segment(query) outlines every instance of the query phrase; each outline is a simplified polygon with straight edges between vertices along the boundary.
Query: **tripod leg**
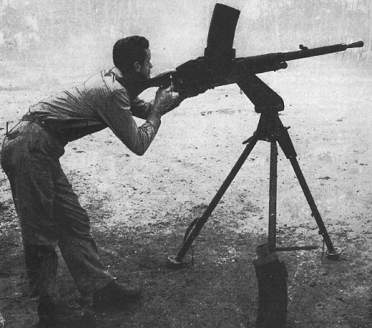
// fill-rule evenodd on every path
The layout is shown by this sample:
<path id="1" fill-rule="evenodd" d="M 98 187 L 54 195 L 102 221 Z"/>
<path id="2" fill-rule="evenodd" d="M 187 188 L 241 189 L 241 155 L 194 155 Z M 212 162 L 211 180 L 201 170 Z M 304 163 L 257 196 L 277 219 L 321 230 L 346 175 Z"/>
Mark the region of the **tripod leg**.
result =
<path id="1" fill-rule="evenodd" d="M 328 257 L 333 258 L 337 258 L 338 254 L 334 247 L 320 214 L 307 184 L 296 157 L 297 156 L 292 142 L 288 133 L 287 129 L 283 127 L 282 123 L 280 121 L 279 130 L 280 130 L 277 137 L 279 144 L 283 151 L 285 155 L 290 161 L 300 185 L 308 203 L 312 212 L 312 215 L 316 221 L 319 229 L 319 234 L 321 234 L 325 243 L 327 247 L 328 253 Z"/>
<path id="2" fill-rule="evenodd" d="M 277 145 L 275 140 L 270 142 L 270 175 L 269 198 L 269 215 L 268 238 L 268 242 L 269 250 L 274 252 L 276 247 L 276 234 L 277 200 L 277 158 L 278 154 Z"/>
<path id="3" fill-rule="evenodd" d="M 316 221 L 319 228 L 319 234 L 321 234 L 325 243 L 327 247 L 329 257 L 330 256 L 337 256 L 337 252 L 334 247 L 320 214 L 311 193 L 296 158 L 290 158 L 290 161 L 297 177 L 312 212 L 312 215 Z"/>
<path id="4" fill-rule="evenodd" d="M 172 264 L 176 265 L 180 263 L 195 239 L 198 235 L 211 214 L 219 202 L 229 186 L 242 166 L 257 142 L 257 137 L 254 135 L 243 151 L 237 162 L 235 164 L 223 183 L 212 200 L 203 214 L 196 222 L 193 228 L 183 242 L 180 249 L 174 259 L 169 259 Z"/>

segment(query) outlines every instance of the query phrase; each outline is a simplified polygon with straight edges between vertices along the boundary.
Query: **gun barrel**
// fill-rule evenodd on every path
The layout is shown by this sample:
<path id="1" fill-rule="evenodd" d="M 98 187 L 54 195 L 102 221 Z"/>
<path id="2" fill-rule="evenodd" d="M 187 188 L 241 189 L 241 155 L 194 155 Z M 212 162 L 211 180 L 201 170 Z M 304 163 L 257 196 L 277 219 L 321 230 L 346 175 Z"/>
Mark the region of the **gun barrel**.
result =
<path id="1" fill-rule="evenodd" d="M 364 46 L 364 42 L 362 41 L 358 41 L 347 45 L 347 48 L 353 48 L 362 47 Z"/>
<path id="2" fill-rule="evenodd" d="M 301 50 L 283 53 L 278 53 L 278 57 L 279 55 L 283 61 L 287 61 L 305 58 L 323 55 L 333 53 L 344 51 L 349 48 L 352 48 L 363 47 L 364 44 L 363 41 L 359 41 L 354 43 L 348 44 L 338 44 L 309 49 L 307 48 L 302 48 Z"/>

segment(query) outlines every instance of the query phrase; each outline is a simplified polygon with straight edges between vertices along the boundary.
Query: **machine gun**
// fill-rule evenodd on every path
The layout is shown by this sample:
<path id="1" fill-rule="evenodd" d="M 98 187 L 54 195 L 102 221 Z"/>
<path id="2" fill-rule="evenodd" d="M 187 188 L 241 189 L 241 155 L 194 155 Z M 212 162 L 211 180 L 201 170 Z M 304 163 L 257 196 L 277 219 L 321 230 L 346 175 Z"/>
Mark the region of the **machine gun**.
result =
<path id="1" fill-rule="evenodd" d="M 217 4 L 214 9 L 209 30 L 204 56 L 186 62 L 178 67 L 173 71 L 167 72 L 145 81 L 144 89 L 155 86 L 166 87 L 172 85 L 175 90 L 184 95 L 194 95 L 198 93 L 217 86 L 236 83 L 255 106 L 255 111 L 261 114 L 257 129 L 251 137 L 244 142 L 246 146 L 234 166 L 202 215 L 194 220 L 186 231 L 184 240 L 176 255 L 168 258 L 169 264 L 174 267 L 182 266 L 184 257 L 238 172 L 259 140 L 267 141 L 271 143 L 270 160 L 269 215 L 268 242 L 262 249 L 266 249 L 268 254 L 272 254 L 277 251 L 300 250 L 307 250 L 317 248 L 316 246 L 304 246 L 276 247 L 276 210 L 277 188 L 277 169 L 278 143 L 291 164 L 319 229 L 320 233 L 327 248 L 327 256 L 334 259 L 338 258 L 339 252 L 335 249 L 303 175 L 296 157 L 297 155 L 287 130 L 282 123 L 278 112 L 284 109 L 283 99 L 257 76 L 256 74 L 287 68 L 287 61 L 344 51 L 349 48 L 355 48 L 364 46 L 362 41 L 349 44 L 338 44 L 310 49 L 300 44 L 300 50 L 288 52 L 270 53 L 256 56 L 236 58 L 235 51 L 232 47 L 237 23 L 240 11 L 222 4 Z"/>
<path id="2" fill-rule="evenodd" d="M 232 47 L 239 11 L 226 5 L 217 4 L 214 10 L 208 35 L 207 46 L 203 56 L 187 62 L 179 66 L 173 71 L 164 73 L 146 81 L 147 87 L 156 86 L 166 87 L 170 85 L 181 94 L 187 95 L 195 95 L 206 90 L 217 86 L 236 83 L 255 106 L 255 111 L 261 114 L 257 128 L 251 137 L 244 142 L 246 146 L 222 184 L 201 216 L 194 219 L 186 230 L 182 244 L 175 255 L 168 257 L 168 265 L 173 268 L 179 268 L 185 265 L 183 260 L 187 252 L 246 160 L 258 141 L 266 141 L 270 143 L 269 209 L 268 222 L 268 237 L 266 243 L 257 247 L 257 258 L 254 262 L 258 284 L 259 305 L 256 323 L 256 327 L 274 327 L 281 328 L 286 326 L 287 305 L 288 301 L 287 282 L 287 272 L 284 262 L 279 261 L 276 251 L 312 250 L 319 247 L 312 245 L 303 246 L 295 245 L 278 247 L 276 239 L 277 210 L 278 144 L 292 166 L 311 211 L 311 215 L 315 220 L 324 244 L 327 248 L 327 258 L 337 260 L 340 253 L 334 246 L 319 212 L 297 160 L 297 155 L 287 128 L 283 124 L 278 113 L 284 109 L 284 103 L 281 97 L 260 79 L 255 74 L 287 68 L 287 61 L 339 52 L 351 48 L 363 47 L 363 41 L 347 44 L 338 44 L 310 49 L 300 44 L 300 50 L 280 53 L 274 53 L 242 58 L 235 58 L 235 51 Z"/>
<path id="3" fill-rule="evenodd" d="M 280 111 L 284 109 L 284 105 L 279 96 L 261 80 L 256 75 L 256 74 L 284 69 L 288 67 L 287 61 L 317 56 L 344 51 L 350 48 L 363 47 L 363 41 L 346 44 L 337 44 L 310 49 L 300 44 L 300 50 L 287 52 L 270 53 L 261 55 L 235 58 L 235 51 L 232 47 L 236 26 L 240 12 L 233 8 L 217 3 L 213 13 L 207 40 L 207 47 L 204 52 L 204 56 L 188 61 L 178 66 L 175 70 L 163 73 L 145 82 L 144 88 L 157 86 L 166 87 L 173 85 L 174 90 L 186 96 L 195 94 L 195 90 L 204 91 L 218 86 L 237 83 L 241 89 L 255 106 L 255 111 L 261 113 L 267 109 Z"/>

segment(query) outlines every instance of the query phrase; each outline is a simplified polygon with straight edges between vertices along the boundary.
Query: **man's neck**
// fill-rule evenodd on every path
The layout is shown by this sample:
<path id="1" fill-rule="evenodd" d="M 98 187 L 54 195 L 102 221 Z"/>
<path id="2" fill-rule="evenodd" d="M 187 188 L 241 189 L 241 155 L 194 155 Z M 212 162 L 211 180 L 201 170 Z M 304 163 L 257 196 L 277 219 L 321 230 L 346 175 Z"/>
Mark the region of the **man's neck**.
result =
<path id="1" fill-rule="evenodd" d="M 126 88 L 131 98 L 135 98 L 136 97 L 143 91 L 145 79 L 141 77 L 138 73 L 134 72 L 127 72 L 124 74 L 117 68 L 115 67 L 111 70 L 114 74 L 117 81 Z"/>

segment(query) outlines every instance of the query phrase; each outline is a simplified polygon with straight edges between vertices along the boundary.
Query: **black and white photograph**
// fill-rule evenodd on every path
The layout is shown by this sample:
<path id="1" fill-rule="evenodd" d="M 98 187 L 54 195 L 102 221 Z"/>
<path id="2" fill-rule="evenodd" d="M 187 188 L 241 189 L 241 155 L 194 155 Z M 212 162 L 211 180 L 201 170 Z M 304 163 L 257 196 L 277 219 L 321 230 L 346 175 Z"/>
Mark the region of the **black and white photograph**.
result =
<path id="1" fill-rule="evenodd" d="M 369 328 L 372 324 L 372 0 L 0 0 L 0 328 Z"/>

